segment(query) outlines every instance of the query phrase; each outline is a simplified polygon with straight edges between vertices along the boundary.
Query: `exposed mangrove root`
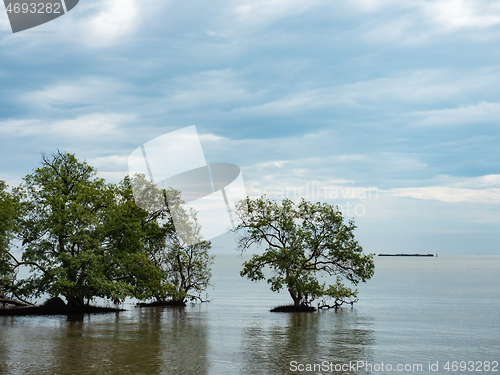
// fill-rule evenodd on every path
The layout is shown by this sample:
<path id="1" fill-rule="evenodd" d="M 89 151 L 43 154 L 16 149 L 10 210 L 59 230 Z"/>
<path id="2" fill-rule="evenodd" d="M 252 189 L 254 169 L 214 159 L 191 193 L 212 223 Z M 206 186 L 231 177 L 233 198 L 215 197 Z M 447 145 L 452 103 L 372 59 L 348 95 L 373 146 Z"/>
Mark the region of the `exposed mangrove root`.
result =
<path id="1" fill-rule="evenodd" d="M 9 298 L 3 294 L 0 293 L 0 303 L 4 304 L 4 305 L 8 304 L 21 307 L 33 306 L 34 305 L 26 301 L 18 300 L 13 300 Z"/>
<path id="2" fill-rule="evenodd" d="M 311 306 L 300 304 L 302 305 L 288 305 L 278 306 L 270 310 L 272 312 L 315 312 L 316 310 L 317 309 Z"/>

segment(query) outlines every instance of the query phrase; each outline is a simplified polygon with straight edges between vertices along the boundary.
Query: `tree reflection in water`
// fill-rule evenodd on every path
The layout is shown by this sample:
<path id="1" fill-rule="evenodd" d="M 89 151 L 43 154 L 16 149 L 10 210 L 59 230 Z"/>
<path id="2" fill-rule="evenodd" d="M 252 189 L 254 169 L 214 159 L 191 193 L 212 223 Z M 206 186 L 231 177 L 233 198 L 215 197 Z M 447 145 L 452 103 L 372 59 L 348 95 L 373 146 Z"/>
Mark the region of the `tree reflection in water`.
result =
<path id="1" fill-rule="evenodd" d="M 269 313 L 234 316 L 225 310 L 212 313 L 200 305 L 188 308 L 134 308 L 130 311 L 109 315 L 87 315 L 80 317 L 0 317 L 0 371 L 1 375 L 28 374 L 117 374 L 133 375 L 178 374 L 216 374 L 228 372 L 240 374 L 290 374 L 290 361 L 307 363 L 363 361 L 373 362 L 374 335 L 372 321 L 351 309 L 313 313 Z"/>
<path id="2" fill-rule="evenodd" d="M 48 373 L 61 375 L 70 374 L 149 374 L 204 374 L 208 373 L 207 350 L 207 336 L 205 322 L 194 312 L 187 314 L 180 308 L 145 308 L 132 314 L 96 315 L 68 319 L 61 317 L 13 318 L 17 321 L 2 337 L 0 348 L 0 374 L 33 374 Z M 0 319 L 0 325 L 7 325 L 7 319 Z"/>
<path id="3" fill-rule="evenodd" d="M 314 313 L 283 313 L 283 317 L 279 319 L 273 319 L 274 323 L 269 326 L 263 326 L 262 322 L 246 327 L 243 337 L 243 351 L 245 355 L 245 362 L 240 373 L 249 374 L 253 373 L 283 374 L 297 373 L 290 370 L 290 363 L 294 361 L 304 364 L 320 364 L 324 361 L 340 364 L 359 361 L 373 361 L 374 332 L 371 328 L 371 323 L 368 319 L 358 316 L 355 310 L 347 309 L 342 309 L 337 312 L 329 311 Z M 340 371 L 334 373 L 341 374 L 353 373 Z M 364 374 L 360 370 L 358 374 Z"/>
<path id="4" fill-rule="evenodd" d="M 11 327 L 14 323 L 14 319 L 11 317 L 2 317 L 0 320 L 0 374 L 6 374 L 8 370 L 8 363 L 10 362 L 10 358 L 8 346 L 10 345 L 8 335 L 6 332 L 8 332 L 7 329 Z"/>

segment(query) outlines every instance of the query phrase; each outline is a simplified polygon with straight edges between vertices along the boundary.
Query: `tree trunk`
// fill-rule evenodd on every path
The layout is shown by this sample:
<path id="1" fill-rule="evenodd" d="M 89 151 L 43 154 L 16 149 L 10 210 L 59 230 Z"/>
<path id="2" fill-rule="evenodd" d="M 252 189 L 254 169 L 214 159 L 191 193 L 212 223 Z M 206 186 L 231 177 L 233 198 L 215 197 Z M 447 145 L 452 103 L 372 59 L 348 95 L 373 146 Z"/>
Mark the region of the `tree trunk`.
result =
<path id="1" fill-rule="evenodd" d="M 292 298 L 294 302 L 294 306 L 297 307 L 299 306 L 301 301 L 301 297 L 294 292 L 293 288 L 288 288 L 289 293 Z"/>
<path id="2" fill-rule="evenodd" d="M 83 298 L 76 297 L 74 296 L 68 296 L 66 295 L 65 297 L 67 301 L 67 305 L 71 307 L 73 307 L 79 309 L 83 308 L 84 305 Z"/>

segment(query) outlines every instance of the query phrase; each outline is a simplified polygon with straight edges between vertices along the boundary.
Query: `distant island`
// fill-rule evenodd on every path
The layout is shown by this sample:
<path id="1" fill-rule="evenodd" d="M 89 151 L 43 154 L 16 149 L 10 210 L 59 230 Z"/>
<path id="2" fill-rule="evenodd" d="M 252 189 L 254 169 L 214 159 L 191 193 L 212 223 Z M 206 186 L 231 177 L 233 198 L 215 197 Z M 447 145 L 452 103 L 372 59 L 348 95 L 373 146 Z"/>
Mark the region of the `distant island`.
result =
<path id="1" fill-rule="evenodd" d="M 434 254 L 402 254 L 404 253 L 398 254 L 394 254 L 380 253 L 382 254 L 378 254 L 378 256 L 393 256 L 418 257 L 434 257 Z M 437 257 L 437 254 L 436 255 Z"/>

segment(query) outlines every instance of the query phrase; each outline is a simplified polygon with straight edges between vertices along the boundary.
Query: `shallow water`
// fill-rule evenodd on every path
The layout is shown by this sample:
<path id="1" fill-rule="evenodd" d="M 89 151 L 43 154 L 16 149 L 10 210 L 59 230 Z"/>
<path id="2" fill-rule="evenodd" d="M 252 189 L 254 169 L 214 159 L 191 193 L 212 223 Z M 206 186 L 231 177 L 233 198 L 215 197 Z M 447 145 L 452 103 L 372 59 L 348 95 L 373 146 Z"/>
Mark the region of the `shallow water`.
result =
<path id="1" fill-rule="evenodd" d="M 371 372 L 359 366 L 356 371 L 338 371 L 334 373 L 387 373 L 387 363 L 394 367 L 403 365 L 401 373 L 429 373 L 428 365 L 438 363 L 438 373 L 451 373 L 443 368 L 447 361 L 500 361 L 500 257 L 376 258 L 376 272 L 374 278 L 360 288 L 360 302 L 352 309 L 293 314 L 268 312 L 274 306 L 292 301 L 285 293 L 276 294 L 269 291 L 266 282 L 254 283 L 239 277 L 241 257 L 218 254 L 213 273 L 214 287 L 209 290 L 211 302 L 179 308 L 137 308 L 127 304 L 128 311 L 115 314 L 72 317 L 0 317 L 0 374 L 286 374 L 298 372 L 298 364 L 325 365 L 372 364 Z M 335 367 L 325 368 L 308 373 L 327 373 Z"/>

